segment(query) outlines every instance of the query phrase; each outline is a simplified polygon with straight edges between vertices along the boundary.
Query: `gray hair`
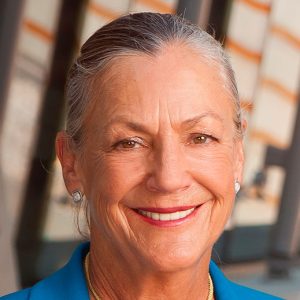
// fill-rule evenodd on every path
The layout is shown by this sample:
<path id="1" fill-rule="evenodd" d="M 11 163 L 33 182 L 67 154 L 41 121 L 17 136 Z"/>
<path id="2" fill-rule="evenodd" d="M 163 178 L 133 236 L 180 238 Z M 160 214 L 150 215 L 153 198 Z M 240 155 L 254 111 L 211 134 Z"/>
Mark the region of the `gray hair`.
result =
<path id="1" fill-rule="evenodd" d="M 108 66 L 119 57 L 136 53 L 143 53 L 154 57 L 163 47 L 169 43 L 176 42 L 192 47 L 200 52 L 201 56 L 210 63 L 214 63 L 220 67 L 220 74 L 229 93 L 233 101 L 235 112 L 234 122 L 236 126 L 237 132 L 242 134 L 241 117 L 241 110 L 237 87 L 233 71 L 228 58 L 221 44 L 205 31 L 181 17 L 174 15 L 145 12 L 123 16 L 113 21 L 96 31 L 85 43 L 81 49 L 80 55 L 71 68 L 69 74 L 66 87 L 66 94 L 68 106 L 66 126 L 66 132 L 70 136 L 77 146 L 81 146 L 84 133 L 84 120 L 90 106 L 91 96 L 91 87 L 96 74 L 104 74 Z"/>

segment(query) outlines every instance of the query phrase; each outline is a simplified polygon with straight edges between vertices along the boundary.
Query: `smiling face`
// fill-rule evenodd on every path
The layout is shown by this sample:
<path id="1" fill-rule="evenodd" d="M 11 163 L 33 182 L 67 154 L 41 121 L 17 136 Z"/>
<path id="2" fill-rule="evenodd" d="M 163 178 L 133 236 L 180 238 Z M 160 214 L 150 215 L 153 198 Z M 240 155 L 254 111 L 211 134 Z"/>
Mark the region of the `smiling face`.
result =
<path id="1" fill-rule="evenodd" d="M 86 138 L 84 148 L 83 159 L 80 163 L 82 188 L 90 204 L 91 212 L 91 242 L 97 247 L 105 247 L 127 259 L 134 265 L 142 265 L 152 269 L 168 271 L 197 265 L 202 257 L 210 257 L 211 248 L 221 233 L 228 218 L 234 201 L 234 180 L 241 180 L 242 164 L 243 156 L 241 142 L 236 136 L 233 104 L 219 74 L 218 67 L 207 63 L 199 54 L 186 47 L 173 44 L 164 48 L 154 57 L 141 54 L 124 57 L 115 62 L 105 76 L 94 83 L 93 107 L 86 121 L 85 128 Z"/>

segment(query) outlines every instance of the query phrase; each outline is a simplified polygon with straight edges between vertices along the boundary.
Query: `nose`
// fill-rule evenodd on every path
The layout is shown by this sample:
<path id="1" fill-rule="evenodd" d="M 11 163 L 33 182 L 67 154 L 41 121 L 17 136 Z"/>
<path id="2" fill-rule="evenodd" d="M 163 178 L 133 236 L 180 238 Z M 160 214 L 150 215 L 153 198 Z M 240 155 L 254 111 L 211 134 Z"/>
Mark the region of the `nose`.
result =
<path id="1" fill-rule="evenodd" d="M 148 178 L 146 184 L 149 191 L 155 192 L 159 192 L 164 194 L 175 193 L 180 191 L 185 190 L 190 186 L 192 182 L 192 178 L 189 172 L 188 166 L 183 147 L 185 146 L 175 143 L 177 142 L 168 142 L 155 151 L 154 156 L 154 162 L 151 162 L 151 171 Z"/>

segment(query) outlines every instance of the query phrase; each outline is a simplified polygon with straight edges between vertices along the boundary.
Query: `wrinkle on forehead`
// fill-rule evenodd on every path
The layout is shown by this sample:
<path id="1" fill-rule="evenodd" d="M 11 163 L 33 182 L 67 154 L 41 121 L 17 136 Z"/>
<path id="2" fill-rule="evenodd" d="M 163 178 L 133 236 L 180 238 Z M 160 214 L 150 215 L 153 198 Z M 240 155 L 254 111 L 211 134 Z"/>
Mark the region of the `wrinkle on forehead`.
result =
<path id="1" fill-rule="evenodd" d="M 104 128 L 104 132 L 109 132 L 112 128 L 121 126 L 122 127 L 133 131 L 138 132 L 144 133 L 149 135 L 153 134 L 153 133 L 146 122 L 139 122 L 130 118 L 126 115 L 116 114 L 105 124 Z M 202 121 L 206 119 L 210 119 L 219 122 L 222 127 L 224 126 L 224 118 L 220 117 L 219 115 L 212 111 L 208 111 L 199 115 L 195 115 L 194 117 L 182 120 L 182 122 L 173 126 L 180 131 L 185 131 L 183 130 L 191 129 L 202 122 Z"/>
<path id="2" fill-rule="evenodd" d="M 94 81 L 93 90 L 93 109 L 91 109 L 92 115 L 96 113 L 99 117 L 97 121 L 104 126 L 115 116 L 125 112 L 132 121 L 142 120 L 147 122 L 153 122 L 153 116 L 159 121 L 158 128 L 165 124 L 169 124 L 176 123 L 180 120 L 185 121 L 182 117 L 182 110 L 183 104 L 191 102 L 191 106 L 187 118 L 192 118 L 198 114 L 195 110 L 205 102 L 202 106 L 204 111 L 219 111 L 220 118 L 224 120 L 224 101 L 221 103 L 215 103 L 221 98 L 226 98 L 227 104 L 226 111 L 230 114 L 233 121 L 233 104 L 226 91 L 218 67 L 214 64 L 210 64 L 197 53 L 188 48 L 171 46 L 165 48 L 155 56 L 151 56 L 144 54 L 138 54 L 120 57 L 113 62 L 108 70 Z M 203 99 L 206 92 L 210 90 L 211 99 Z M 197 99 L 194 103 L 190 98 Z M 88 118 L 87 120 L 88 124 L 92 118 Z M 198 80 L 199 84 L 195 85 Z"/>

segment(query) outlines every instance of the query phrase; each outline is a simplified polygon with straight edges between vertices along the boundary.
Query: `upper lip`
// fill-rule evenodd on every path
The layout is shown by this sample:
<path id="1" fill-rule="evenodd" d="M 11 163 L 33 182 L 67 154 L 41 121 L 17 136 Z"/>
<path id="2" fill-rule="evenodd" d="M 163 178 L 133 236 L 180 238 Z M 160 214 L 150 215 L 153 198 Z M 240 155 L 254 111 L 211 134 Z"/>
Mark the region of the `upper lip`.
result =
<path id="1" fill-rule="evenodd" d="M 134 209 L 139 210 L 140 210 L 148 212 L 157 213 L 173 213 L 173 212 L 189 210 L 189 209 L 196 208 L 201 205 L 188 205 L 190 206 L 186 206 L 168 207 L 164 208 L 158 207 L 138 207 Z"/>

